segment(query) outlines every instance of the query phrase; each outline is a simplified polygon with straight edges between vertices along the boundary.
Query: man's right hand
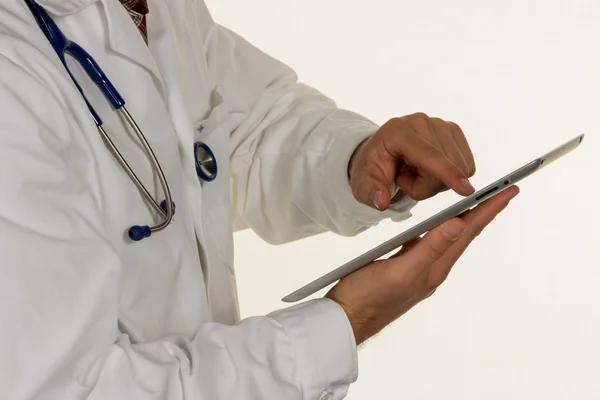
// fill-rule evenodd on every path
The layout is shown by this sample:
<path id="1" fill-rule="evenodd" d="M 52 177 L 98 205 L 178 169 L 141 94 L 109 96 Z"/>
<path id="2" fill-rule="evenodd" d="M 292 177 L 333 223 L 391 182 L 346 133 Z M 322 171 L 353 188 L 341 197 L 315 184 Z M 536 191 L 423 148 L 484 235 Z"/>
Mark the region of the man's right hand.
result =
<path id="1" fill-rule="evenodd" d="M 342 279 L 327 293 L 327 297 L 339 303 L 347 314 L 355 335 L 357 345 L 380 331 L 420 302 L 430 296 L 447 277 L 452 267 L 469 245 L 482 231 L 508 204 L 520 192 L 516 185 L 494 196 L 459 218 L 454 218 L 430 231 L 422 238 L 405 245 L 399 253 L 387 260 L 376 261 Z"/>

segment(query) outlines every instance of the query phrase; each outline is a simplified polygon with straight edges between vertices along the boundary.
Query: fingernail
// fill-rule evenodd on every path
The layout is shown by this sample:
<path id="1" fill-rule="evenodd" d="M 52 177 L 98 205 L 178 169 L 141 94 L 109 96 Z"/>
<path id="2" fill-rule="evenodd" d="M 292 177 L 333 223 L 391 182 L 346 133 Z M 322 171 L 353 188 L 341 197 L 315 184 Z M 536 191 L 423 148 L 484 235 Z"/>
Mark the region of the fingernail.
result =
<path id="1" fill-rule="evenodd" d="M 373 204 L 377 210 L 380 210 L 379 206 L 379 202 L 381 195 L 381 191 L 379 190 L 377 190 L 373 192 L 371 197 Z"/>
<path id="2" fill-rule="evenodd" d="M 392 198 L 393 198 L 397 191 L 397 186 L 393 183 L 390 187 L 389 190 L 391 199 Z"/>
<path id="3" fill-rule="evenodd" d="M 474 187 L 468 179 L 464 178 L 461 181 L 461 183 L 466 190 L 472 192 L 476 191 Z"/>
<path id="4" fill-rule="evenodd" d="M 442 231 L 442 235 L 448 240 L 453 242 L 460 238 L 466 229 L 465 225 L 458 222 L 448 222 Z"/>

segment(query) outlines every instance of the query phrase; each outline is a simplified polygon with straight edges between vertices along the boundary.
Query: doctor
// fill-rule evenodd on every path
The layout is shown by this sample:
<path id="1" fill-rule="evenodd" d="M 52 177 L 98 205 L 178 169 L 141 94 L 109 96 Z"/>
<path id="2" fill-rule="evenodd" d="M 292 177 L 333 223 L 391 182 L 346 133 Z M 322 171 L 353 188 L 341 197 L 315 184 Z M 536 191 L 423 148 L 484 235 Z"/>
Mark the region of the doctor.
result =
<path id="1" fill-rule="evenodd" d="M 215 24 L 202 0 L 162 1 L 120 0 L 36 0 L 64 34 L 87 50 L 120 93 L 157 159 L 148 153 L 125 114 L 116 111 L 82 70 L 69 58 L 68 65 L 107 134 L 149 194 L 143 193 L 101 136 L 88 106 L 24 0 L 0 0 L 0 348 L 0 399 L 95 399 L 310 400 L 343 398 L 358 375 L 356 347 L 432 293 L 473 238 L 507 205 L 518 189 L 507 190 L 461 218 L 449 221 L 389 260 L 377 262 L 340 281 L 326 296 L 264 315 L 239 321 L 234 272 L 232 229 L 251 229 L 270 243 L 285 243 L 329 230 L 342 235 L 354 235 L 386 218 L 405 219 L 416 202 L 449 188 L 464 196 L 474 192 L 467 179 L 476 171 L 473 156 L 458 125 L 421 114 L 392 119 L 381 127 L 356 114 L 337 108 L 334 102 L 310 87 L 298 82 L 293 71 L 225 28 Z M 143 232 L 144 240 L 128 235 L 131 226 L 157 226 L 174 211 L 174 216 L 164 229 Z M 163 201 L 170 197 L 174 208 Z"/>

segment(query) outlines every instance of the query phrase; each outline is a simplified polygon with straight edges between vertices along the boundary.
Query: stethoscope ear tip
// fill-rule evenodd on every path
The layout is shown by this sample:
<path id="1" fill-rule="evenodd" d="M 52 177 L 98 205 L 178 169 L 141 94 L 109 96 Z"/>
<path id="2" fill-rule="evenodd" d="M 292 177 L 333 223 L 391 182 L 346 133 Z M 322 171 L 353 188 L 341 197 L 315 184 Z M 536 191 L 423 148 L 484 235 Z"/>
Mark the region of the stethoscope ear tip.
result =
<path id="1" fill-rule="evenodd" d="M 139 241 L 151 235 L 151 228 L 148 226 L 141 226 L 135 225 L 137 226 L 132 226 L 128 231 L 128 235 L 131 240 L 135 241 Z"/>

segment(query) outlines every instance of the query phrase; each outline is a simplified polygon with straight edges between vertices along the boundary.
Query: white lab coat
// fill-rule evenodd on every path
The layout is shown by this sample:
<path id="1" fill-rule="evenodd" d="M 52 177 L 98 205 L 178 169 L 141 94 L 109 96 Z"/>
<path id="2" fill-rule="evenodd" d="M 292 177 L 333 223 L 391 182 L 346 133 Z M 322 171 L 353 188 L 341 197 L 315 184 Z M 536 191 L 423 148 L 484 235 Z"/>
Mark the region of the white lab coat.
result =
<path id="1" fill-rule="evenodd" d="M 297 81 L 294 72 L 227 29 L 215 24 L 202 0 L 149 0 L 149 48 L 118 0 L 39 0 L 66 35 L 76 41 L 93 56 L 125 98 L 128 108 L 146 135 L 166 174 L 176 206 L 175 221 L 166 229 L 139 243 L 125 238 L 128 226 L 157 222 L 157 216 L 104 145 L 84 102 L 22 0 L 0 0 L 0 329 L 0 399 L 182 399 L 223 400 L 246 399 L 342 399 L 357 376 L 356 346 L 346 316 L 338 305 L 328 299 L 313 300 L 260 317 L 239 320 L 233 264 L 233 225 L 238 229 L 249 227 L 270 243 L 285 243 L 327 230 L 351 236 L 388 217 L 406 218 L 415 202 L 405 199 L 383 214 L 355 202 L 346 177 L 347 161 L 358 143 L 378 128 L 375 124 L 354 113 L 338 109 L 332 100 Z M 115 143 L 158 201 L 163 200 L 159 182 L 139 143 L 83 73 L 74 68 L 76 76 Z M 193 144 L 200 138 L 213 148 L 220 170 L 217 180 L 204 184 L 195 174 Z"/>

